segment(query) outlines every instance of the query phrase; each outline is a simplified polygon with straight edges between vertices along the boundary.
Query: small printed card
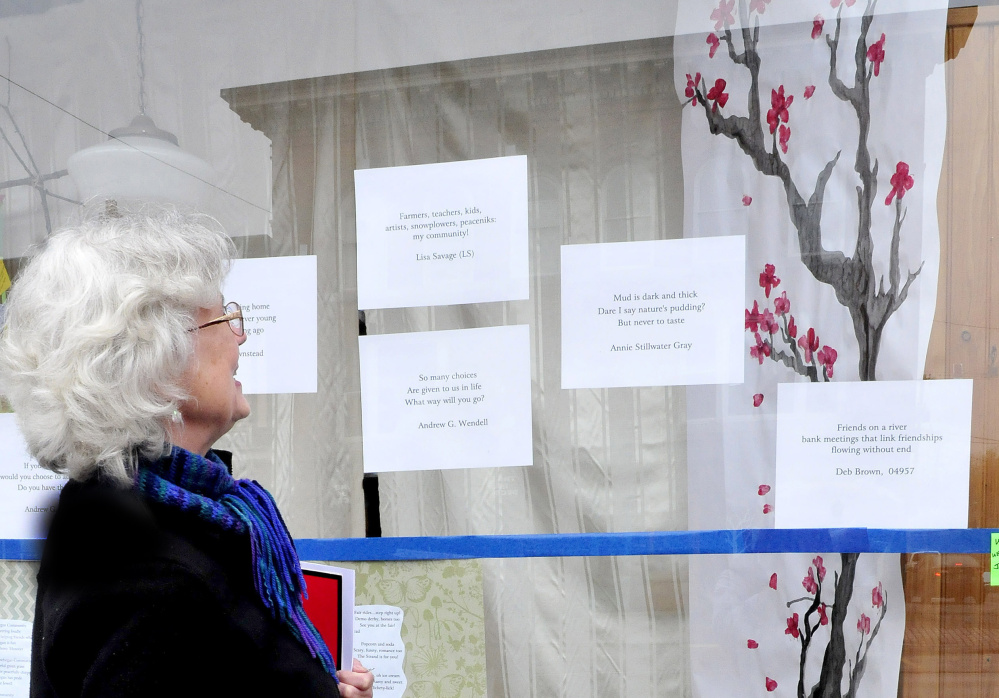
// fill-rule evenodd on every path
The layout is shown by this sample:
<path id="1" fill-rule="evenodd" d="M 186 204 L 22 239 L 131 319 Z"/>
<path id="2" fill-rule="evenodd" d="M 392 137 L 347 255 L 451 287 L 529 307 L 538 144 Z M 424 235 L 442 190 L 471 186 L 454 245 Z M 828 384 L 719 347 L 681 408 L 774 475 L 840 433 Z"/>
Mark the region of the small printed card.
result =
<path id="1" fill-rule="evenodd" d="M 740 236 L 708 238 L 571 245 L 562 246 L 562 388 L 585 388 L 742 383 L 744 378 L 743 314 L 744 310 L 745 238 Z"/>
<path id="2" fill-rule="evenodd" d="M 533 455 L 529 329 L 527 324 L 486 328 L 360 336 L 362 431 L 365 472 L 374 472 L 532 465 Z"/>
<path id="3" fill-rule="evenodd" d="M 972 380 L 933 380 L 826 383 L 783 383 L 778 386 L 777 459 L 775 498 L 775 522 L 778 528 L 868 527 L 875 528 L 966 528 L 968 524 L 972 390 Z"/>
<path id="4" fill-rule="evenodd" d="M 523 155 L 464 161 L 360 170 L 355 172 L 358 307 L 364 309 L 461 304 L 525 299 L 529 297 L 527 156 Z"/>

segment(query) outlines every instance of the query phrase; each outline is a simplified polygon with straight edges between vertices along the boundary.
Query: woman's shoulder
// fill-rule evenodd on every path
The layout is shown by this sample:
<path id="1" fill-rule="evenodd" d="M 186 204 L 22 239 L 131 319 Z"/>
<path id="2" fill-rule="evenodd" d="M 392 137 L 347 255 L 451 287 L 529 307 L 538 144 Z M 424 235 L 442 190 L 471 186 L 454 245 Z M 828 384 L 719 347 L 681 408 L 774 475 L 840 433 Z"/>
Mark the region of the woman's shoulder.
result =
<path id="1" fill-rule="evenodd" d="M 174 679 L 212 672 L 232 676 L 215 665 L 201 668 L 198 657 L 211 657 L 228 667 L 240 667 L 242 696 L 280 695 L 282 686 L 301 686 L 292 695 L 336 695 L 335 685 L 316 660 L 281 625 L 269 617 L 253 591 L 246 539 L 213 532 L 206 523 L 143 499 L 137 492 L 96 483 L 69 483 L 56 512 L 40 570 L 36 626 L 42 627 L 41 644 L 34 649 L 39 656 L 58 657 L 63 649 L 88 656 L 89 674 L 116 680 L 127 675 L 134 695 L 203 695 L 182 692 L 172 684 L 165 690 L 163 667 L 173 667 Z M 64 671 L 50 661 L 53 671 L 39 681 L 63 681 Z M 154 692 L 146 682 L 156 676 Z"/>
<path id="2" fill-rule="evenodd" d="M 52 522 L 39 570 L 33 650 L 33 684 L 52 687 L 51 695 L 186 695 L 197 696 L 218 695 L 226 686 L 207 658 L 219 659 L 226 666 L 260 657 L 232 610 L 239 605 L 224 571 L 191 541 L 163 524 L 154 508 L 130 491 L 83 483 L 69 484 Z"/>
<path id="3" fill-rule="evenodd" d="M 221 563 L 213 549 L 219 546 L 218 536 L 204 523 L 177 515 L 166 508 L 149 502 L 133 489 L 91 478 L 85 481 L 70 481 L 64 488 L 55 512 L 50 521 L 41 561 L 39 581 L 62 580 L 79 584 L 85 582 L 102 583 L 111 579 L 122 580 L 155 573 L 173 581 L 198 582 L 219 593 L 224 587 L 224 571 L 219 568 Z"/>

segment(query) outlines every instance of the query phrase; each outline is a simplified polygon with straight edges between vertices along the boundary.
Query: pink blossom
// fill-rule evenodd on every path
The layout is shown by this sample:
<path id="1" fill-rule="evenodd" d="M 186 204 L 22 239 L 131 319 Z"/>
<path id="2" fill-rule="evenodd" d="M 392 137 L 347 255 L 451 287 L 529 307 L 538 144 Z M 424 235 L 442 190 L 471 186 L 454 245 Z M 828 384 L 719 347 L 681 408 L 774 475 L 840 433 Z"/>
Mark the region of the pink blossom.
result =
<path id="1" fill-rule="evenodd" d="M 781 316 L 790 311 L 790 303 L 787 297 L 786 291 L 783 291 L 780 297 L 776 297 L 774 303 L 775 309 L 775 313 L 777 316 Z"/>
<path id="2" fill-rule="evenodd" d="M 701 78 L 700 73 L 696 73 L 693 79 L 690 74 L 686 74 L 687 84 L 685 90 L 685 96 L 691 99 L 691 104 L 697 107 L 698 101 L 696 94 L 696 90 Z"/>
<path id="3" fill-rule="evenodd" d="M 748 309 L 745 310 L 745 329 L 754 332 L 758 332 L 759 328 L 759 324 L 762 319 L 758 306 L 758 301 L 754 301 L 752 312 Z"/>
<path id="4" fill-rule="evenodd" d="M 811 38 L 814 39 L 818 38 L 822 34 L 824 23 L 824 18 L 820 15 L 816 15 L 813 21 L 813 27 L 811 33 Z"/>
<path id="5" fill-rule="evenodd" d="M 824 580 L 826 573 L 826 568 L 824 567 L 823 560 L 821 556 L 816 556 L 811 563 L 815 566 L 819 582 L 822 582 Z"/>
<path id="6" fill-rule="evenodd" d="M 761 14 L 765 13 L 766 5 L 772 1 L 770 0 L 751 0 L 749 10 L 751 12 L 755 10 L 756 11 Z"/>
<path id="7" fill-rule="evenodd" d="M 759 281 L 760 288 L 764 288 L 766 297 L 769 298 L 770 294 L 772 288 L 779 286 L 781 280 L 775 276 L 775 266 L 772 264 L 766 264 L 764 268 L 764 272 L 760 274 Z"/>
<path id="8" fill-rule="evenodd" d="M 788 150 L 788 144 L 791 134 L 791 130 L 788 126 L 781 124 L 779 128 L 778 141 L 782 152 L 786 154 Z"/>
<path id="9" fill-rule="evenodd" d="M 709 46 L 709 58 L 713 58 L 719 47 L 720 41 L 717 35 L 713 33 L 709 33 L 706 38 L 706 42 Z"/>
<path id="10" fill-rule="evenodd" d="M 873 63 L 875 77 L 879 76 L 881 63 L 885 60 L 885 53 L 884 48 L 886 37 L 883 32 L 880 39 L 876 42 L 868 47 L 867 54 L 867 59 Z"/>
<path id="11" fill-rule="evenodd" d="M 750 649 L 757 649 L 759 645 L 758 646 L 758 642 L 752 639 L 748 639 L 747 642 L 747 648 Z"/>
<path id="12" fill-rule="evenodd" d="M 718 106 L 724 107 L 727 102 L 729 97 L 728 93 L 723 92 L 727 84 L 724 79 L 720 78 L 716 80 L 714 85 L 709 91 L 707 95 L 707 99 L 714 102 L 712 107 L 712 111 L 715 112 Z"/>
<path id="13" fill-rule="evenodd" d="M 762 403 L 764 399 L 764 395 L 762 393 L 758 393 L 753 396 L 753 407 L 759 407 Z"/>
<path id="14" fill-rule="evenodd" d="M 769 582 L 769 587 L 774 590 L 778 589 L 777 588 L 777 574 L 776 572 L 771 575 Z"/>
<path id="15" fill-rule="evenodd" d="M 773 510 L 773 506 L 769 504 L 764 504 L 763 508 L 763 512 L 764 514 L 768 514 L 772 512 Z"/>
<path id="16" fill-rule="evenodd" d="M 767 114 L 767 122 L 769 126 L 771 135 L 776 131 L 779 122 L 787 123 L 789 119 L 788 107 L 793 103 L 793 95 L 785 97 L 784 85 L 780 85 L 778 90 L 772 90 L 771 103 L 771 108 Z"/>
<path id="17" fill-rule="evenodd" d="M 710 19 L 715 21 L 714 30 L 717 31 L 735 22 L 734 21 L 733 11 L 735 6 L 735 0 L 720 0 L 718 7 L 711 12 Z"/>
<path id="18" fill-rule="evenodd" d="M 841 0 L 831 0 L 831 4 L 832 8 L 836 8 L 840 6 Z M 846 7 L 851 7 L 855 4 L 856 0 L 845 0 Z"/>
<path id="19" fill-rule="evenodd" d="M 777 682 L 769 677 L 765 677 L 766 681 L 765 683 L 767 692 L 773 692 L 778 686 Z"/>
<path id="20" fill-rule="evenodd" d="M 827 625 L 829 621 L 827 613 L 827 607 L 825 603 L 821 603 L 817 609 L 819 616 L 820 625 Z"/>
<path id="21" fill-rule="evenodd" d="M 871 629 L 870 623 L 870 619 L 867 615 L 862 613 L 858 622 L 857 627 L 858 631 L 864 634 L 869 634 Z"/>
<path id="22" fill-rule="evenodd" d="M 801 337 L 798 342 L 798 346 L 803 350 L 806 363 L 811 363 L 813 352 L 818 351 L 820 343 L 818 335 L 815 333 L 814 328 L 809 328 L 808 332 Z"/>
<path id="23" fill-rule="evenodd" d="M 909 173 L 909 167 L 907 163 L 901 161 L 897 163 L 895 174 L 891 176 L 890 181 L 892 189 L 885 201 L 885 205 L 890 205 L 894 197 L 897 195 L 900 201 L 906 192 L 912 188 L 914 184 L 914 179 Z"/>
<path id="24" fill-rule="evenodd" d="M 797 337 L 797 327 L 794 320 L 793 316 L 789 315 L 787 330 L 788 335 L 793 339 Z"/>
<path id="25" fill-rule="evenodd" d="M 750 354 L 752 358 L 757 358 L 761 366 L 765 358 L 769 358 L 771 354 L 771 347 L 769 342 L 763 340 L 758 332 L 755 333 L 756 345 L 750 348 Z"/>
<path id="26" fill-rule="evenodd" d="M 753 200 L 751 196 L 745 194 L 742 198 L 742 202 L 744 206 L 750 206 Z"/>
<path id="27" fill-rule="evenodd" d="M 806 100 L 811 98 L 814 94 L 816 88 L 815 85 L 809 85 L 805 87 L 803 95 Z"/>
<path id="28" fill-rule="evenodd" d="M 820 365 L 824 367 L 827 377 L 832 378 L 833 376 L 833 367 L 838 355 L 835 349 L 828 346 L 824 346 L 817 354 L 817 360 Z"/>
<path id="29" fill-rule="evenodd" d="M 762 313 L 762 317 L 760 326 L 763 331 L 769 334 L 774 334 L 779 332 L 779 327 L 773 314 L 769 309 L 764 309 Z"/>
<path id="30" fill-rule="evenodd" d="M 786 635 L 791 635 L 794 639 L 798 639 L 800 635 L 800 632 L 798 627 L 799 619 L 798 613 L 794 613 L 791 617 L 787 618 L 787 626 L 784 631 Z"/>
<path id="31" fill-rule="evenodd" d="M 758 489 L 758 496 L 764 496 L 771 491 L 771 487 L 766 484 L 761 484 Z"/>
<path id="32" fill-rule="evenodd" d="M 883 594 L 883 587 L 881 581 L 877 586 L 872 589 L 872 604 L 875 608 L 879 608 L 883 605 L 884 601 Z"/>
<path id="33" fill-rule="evenodd" d="M 818 586 L 813 573 L 813 568 L 809 566 L 807 574 L 802 581 L 802 585 L 808 593 L 813 594 L 818 593 Z"/>

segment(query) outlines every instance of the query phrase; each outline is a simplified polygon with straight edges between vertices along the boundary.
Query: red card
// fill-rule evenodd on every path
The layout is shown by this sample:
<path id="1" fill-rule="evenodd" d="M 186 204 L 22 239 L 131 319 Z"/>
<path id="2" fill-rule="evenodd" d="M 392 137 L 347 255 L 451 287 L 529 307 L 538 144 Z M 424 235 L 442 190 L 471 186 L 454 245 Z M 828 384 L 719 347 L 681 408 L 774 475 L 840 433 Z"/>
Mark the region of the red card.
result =
<path id="1" fill-rule="evenodd" d="M 321 571 L 303 569 L 308 595 L 303 602 L 305 611 L 326 643 L 333 657 L 338 669 L 344 668 L 342 642 L 343 577 L 339 574 Z"/>

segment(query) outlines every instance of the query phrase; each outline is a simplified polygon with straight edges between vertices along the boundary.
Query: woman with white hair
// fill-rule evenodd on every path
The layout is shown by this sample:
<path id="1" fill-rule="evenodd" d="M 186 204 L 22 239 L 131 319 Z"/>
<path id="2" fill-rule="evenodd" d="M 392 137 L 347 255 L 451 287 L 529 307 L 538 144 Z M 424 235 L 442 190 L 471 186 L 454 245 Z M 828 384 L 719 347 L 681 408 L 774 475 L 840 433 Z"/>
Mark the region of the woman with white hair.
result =
<path id="1" fill-rule="evenodd" d="M 356 662 L 352 671 L 337 671 L 327 647 L 303 611 L 300 594 L 305 584 L 292 540 L 271 496 L 255 481 L 233 479 L 225 454 L 211 446 L 251 409 L 236 378 L 240 345 L 246 342 L 239 305 L 223 302 L 221 291 L 235 248 L 211 219 L 148 206 L 133 213 L 104 212 L 54 234 L 30 257 L 11 289 L 0 344 L 0 379 L 33 456 L 41 466 L 70 477 L 51 523 L 40 566 L 32 654 L 32 698 L 120 696 L 372 696 L 373 676 Z"/>

